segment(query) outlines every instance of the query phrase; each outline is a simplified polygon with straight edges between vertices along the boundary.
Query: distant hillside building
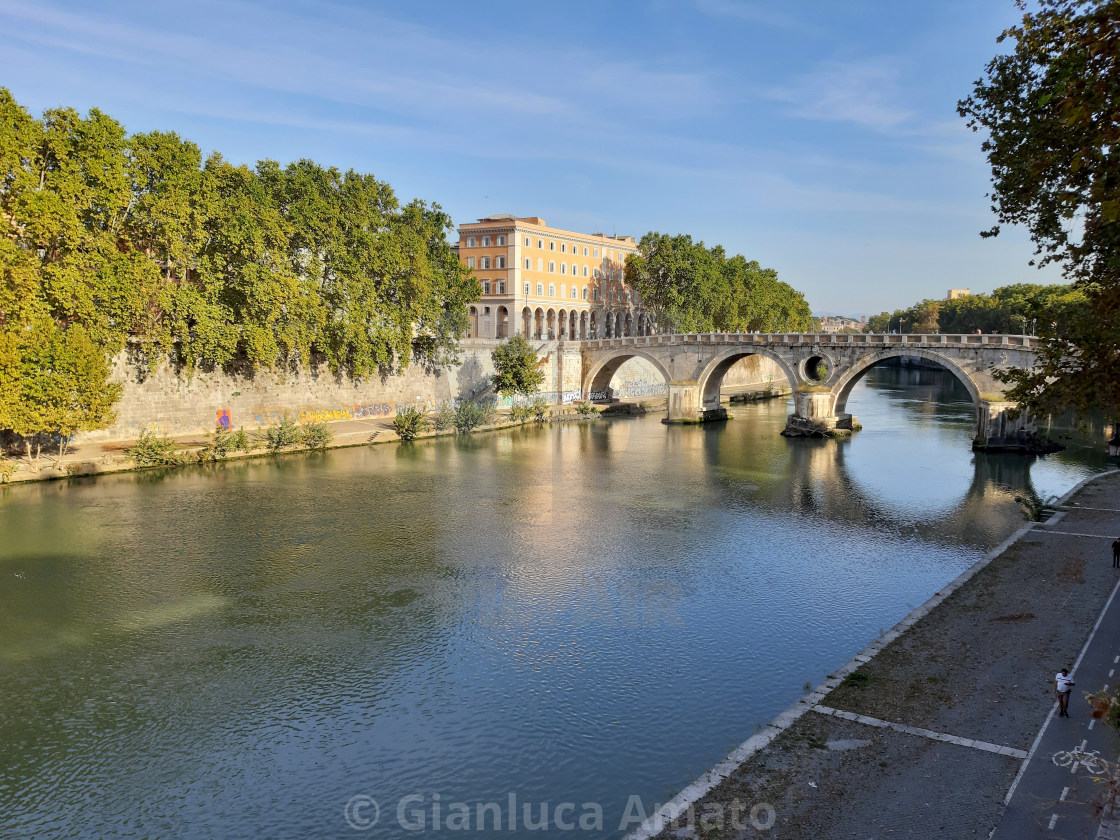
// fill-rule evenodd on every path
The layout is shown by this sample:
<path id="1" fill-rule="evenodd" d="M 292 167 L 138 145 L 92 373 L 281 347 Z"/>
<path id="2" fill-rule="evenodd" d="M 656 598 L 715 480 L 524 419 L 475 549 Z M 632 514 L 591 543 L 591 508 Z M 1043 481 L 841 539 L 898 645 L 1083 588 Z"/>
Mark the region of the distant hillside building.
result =
<path id="1" fill-rule="evenodd" d="M 862 316 L 860 320 L 838 316 L 826 316 L 820 317 L 820 332 L 828 334 L 840 333 L 849 330 L 862 331 L 866 325 L 866 316 Z"/>
<path id="2" fill-rule="evenodd" d="M 636 295 L 622 280 L 626 256 L 638 250 L 634 237 L 578 233 L 548 227 L 542 218 L 499 214 L 459 226 L 457 252 L 462 263 L 473 269 L 482 286 L 482 297 L 470 307 L 470 337 L 506 338 L 518 333 L 533 339 L 587 339 L 650 334 L 656 331 L 654 323 Z"/>
<path id="3" fill-rule="evenodd" d="M 970 289 L 949 289 L 946 300 L 954 300 L 960 298 L 967 297 L 971 295 Z"/>

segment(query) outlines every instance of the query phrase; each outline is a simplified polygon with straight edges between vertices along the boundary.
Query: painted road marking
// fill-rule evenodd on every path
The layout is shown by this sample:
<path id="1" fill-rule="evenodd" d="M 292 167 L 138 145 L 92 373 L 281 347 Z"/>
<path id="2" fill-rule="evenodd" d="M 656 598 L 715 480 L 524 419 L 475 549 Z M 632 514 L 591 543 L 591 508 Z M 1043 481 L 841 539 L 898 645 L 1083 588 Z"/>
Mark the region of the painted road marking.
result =
<path id="1" fill-rule="evenodd" d="M 1053 830 L 1057 821 L 1058 817 L 1057 813 L 1052 814 L 1052 815 L 1048 825 L 1048 830 Z"/>
<path id="2" fill-rule="evenodd" d="M 1057 704 L 1053 704 L 1031 747 L 1007 793 L 1004 802 L 1005 806 L 1010 803 L 1019 783 L 1025 774 L 1031 760 L 1051 721 L 1057 709 Z M 1113 588 L 1073 666 L 1073 670 L 1076 671 L 1091 644 L 1109 609 L 1120 587 L 1120 580 Z M 1040 533 L 1036 528 L 1031 533 Z M 1120 661 L 1119 655 L 1116 661 Z"/>
<path id="3" fill-rule="evenodd" d="M 1064 801 L 1069 791 L 1069 786 L 1063 788 L 1063 790 L 1059 798 L 1059 801 Z"/>
<path id="4" fill-rule="evenodd" d="M 1108 674 L 1109 678 L 1112 678 L 1114 675 L 1114 670 L 1116 669 L 1110 669 L 1109 673 Z"/>
<path id="5" fill-rule="evenodd" d="M 1031 533 L 1036 534 L 1048 534 L 1105 539 L 1115 539 L 1109 535 L 1090 534 L 1086 533 L 1057 531 L 1043 528 L 1034 528 Z"/>
<path id="6" fill-rule="evenodd" d="M 1064 509 L 1069 511 L 1084 510 L 1088 510 L 1108 512 L 1115 512 L 1120 513 L 1120 510 L 1076 505 L 1072 505 L 1070 506 L 1063 506 Z"/>
<path id="7" fill-rule="evenodd" d="M 1088 728 L 1091 731 L 1093 728 L 1096 720 L 1091 718 L 1089 723 Z"/>
<path id="8" fill-rule="evenodd" d="M 1120 664 L 1120 655 L 1119 655 L 1115 657 L 1114 658 L 1114 664 Z"/>
<path id="9" fill-rule="evenodd" d="M 947 734 L 887 721 L 851 712 L 818 705 L 811 710 L 822 714 L 852 721 L 878 728 L 884 728 L 903 733 L 973 748 L 984 751 L 1005 755 L 1016 758 L 1025 759 L 1027 755 L 1026 751 L 991 743 Z"/>

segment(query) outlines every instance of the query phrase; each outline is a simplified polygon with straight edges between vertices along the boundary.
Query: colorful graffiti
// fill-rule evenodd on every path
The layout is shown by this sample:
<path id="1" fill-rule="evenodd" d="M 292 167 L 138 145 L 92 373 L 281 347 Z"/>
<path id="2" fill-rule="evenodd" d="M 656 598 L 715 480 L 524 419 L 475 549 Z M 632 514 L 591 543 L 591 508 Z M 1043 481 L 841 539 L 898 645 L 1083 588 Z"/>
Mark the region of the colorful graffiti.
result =
<path id="1" fill-rule="evenodd" d="M 229 409 L 219 409 L 216 411 L 217 417 L 217 426 L 225 430 L 229 430 L 232 425 L 231 417 Z"/>
<path id="2" fill-rule="evenodd" d="M 406 404 L 383 403 L 340 405 L 329 407 L 302 407 L 288 408 L 272 406 L 256 406 L 250 410 L 256 425 L 270 425 L 279 421 L 285 413 L 302 423 L 317 423 L 356 419 L 365 419 L 391 416 Z M 421 410 L 428 411 L 435 404 L 421 403 L 416 404 Z"/>

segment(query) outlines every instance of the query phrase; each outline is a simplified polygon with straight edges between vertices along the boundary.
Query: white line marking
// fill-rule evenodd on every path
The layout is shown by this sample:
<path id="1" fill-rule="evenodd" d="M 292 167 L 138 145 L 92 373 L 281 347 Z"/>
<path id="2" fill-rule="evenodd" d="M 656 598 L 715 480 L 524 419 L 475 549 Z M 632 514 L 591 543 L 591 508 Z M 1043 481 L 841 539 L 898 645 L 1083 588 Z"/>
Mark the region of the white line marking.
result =
<path id="1" fill-rule="evenodd" d="M 1024 774 L 1046 730 L 1054 716 L 1058 705 L 1054 704 L 1038 733 L 1005 798 L 1005 805 L 1009 804 L 1017 787 Z M 1118 580 L 1113 589 L 1078 657 L 1073 667 L 1074 671 L 1078 667 L 1112 603 L 1120 586 L 1120 580 Z"/>
<path id="2" fill-rule="evenodd" d="M 811 710 L 822 714 L 852 721 L 878 728 L 885 728 L 895 731 L 959 745 L 1018 758 L 1026 758 L 1026 752 L 1009 747 L 934 731 L 879 719 L 851 712 L 818 705 Z"/>
<path id="3" fill-rule="evenodd" d="M 1114 664 L 1120 664 L 1120 655 L 1119 655 L 1115 657 L 1114 658 Z"/>
<path id="4" fill-rule="evenodd" d="M 1048 825 L 1048 830 L 1053 830 L 1057 821 L 1058 817 L 1057 813 L 1052 814 L 1052 815 Z"/>
<path id="5" fill-rule="evenodd" d="M 1111 679 L 1114 675 L 1114 670 L 1116 669 L 1110 669 L 1108 675 Z"/>
<path id="6" fill-rule="evenodd" d="M 1032 530 L 1032 534 L 1049 534 L 1082 537 L 1108 539 L 1115 539 L 1108 535 L 1091 534 L 1078 532 L 1068 532 L 1052 530 L 1044 528 L 1036 528 Z"/>
<path id="7" fill-rule="evenodd" d="M 1084 752 L 1085 748 L 1087 744 L 1087 739 L 1083 739 L 1078 749 L 1078 752 Z"/>
<path id="8" fill-rule="evenodd" d="M 1091 718 L 1088 725 L 1088 729 L 1091 731 L 1093 728 L 1096 720 Z"/>
<path id="9" fill-rule="evenodd" d="M 1075 505 L 1073 506 L 1063 506 L 1066 510 L 1070 511 L 1087 510 L 1109 512 L 1120 512 L 1120 510 L 1085 506 Z"/>
<path id="10" fill-rule="evenodd" d="M 1065 801 L 1066 796 L 1067 796 L 1069 791 L 1069 787 L 1064 787 L 1062 792 L 1059 798 L 1059 801 Z"/>

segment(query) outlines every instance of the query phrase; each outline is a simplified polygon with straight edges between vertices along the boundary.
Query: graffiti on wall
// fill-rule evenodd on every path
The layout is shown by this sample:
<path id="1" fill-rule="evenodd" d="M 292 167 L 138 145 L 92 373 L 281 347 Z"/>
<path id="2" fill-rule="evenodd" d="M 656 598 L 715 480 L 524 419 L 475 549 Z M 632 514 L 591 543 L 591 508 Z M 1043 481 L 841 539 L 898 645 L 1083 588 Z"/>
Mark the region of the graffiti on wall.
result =
<path id="1" fill-rule="evenodd" d="M 499 408 L 510 408 L 514 406 L 526 406 L 538 399 L 543 399 L 550 404 L 578 402 L 583 398 L 580 389 L 574 389 L 565 391 L 538 392 L 528 396 L 519 394 L 510 396 L 504 396 L 497 399 L 496 403 Z"/>
<path id="2" fill-rule="evenodd" d="M 280 421 L 286 413 L 301 423 L 317 423 L 356 419 L 366 419 L 392 416 L 399 410 L 407 406 L 414 405 L 422 411 L 429 411 L 436 404 L 422 401 L 415 403 L 395 403 L 387 402 L 363 404 L 341 405 L 330 407 L 297 407 L 257 406 L 250 409 L 254 422 L 260 426 L 273 424 Z"/>
<path id="3" fill-rule="evenodd" d="M 231 417 L 229 409 L 217 409 L 216 413 L 217 417 L 216 418 L 217 426 L 225 430 L 229 430 L 232 425 Z"/>

